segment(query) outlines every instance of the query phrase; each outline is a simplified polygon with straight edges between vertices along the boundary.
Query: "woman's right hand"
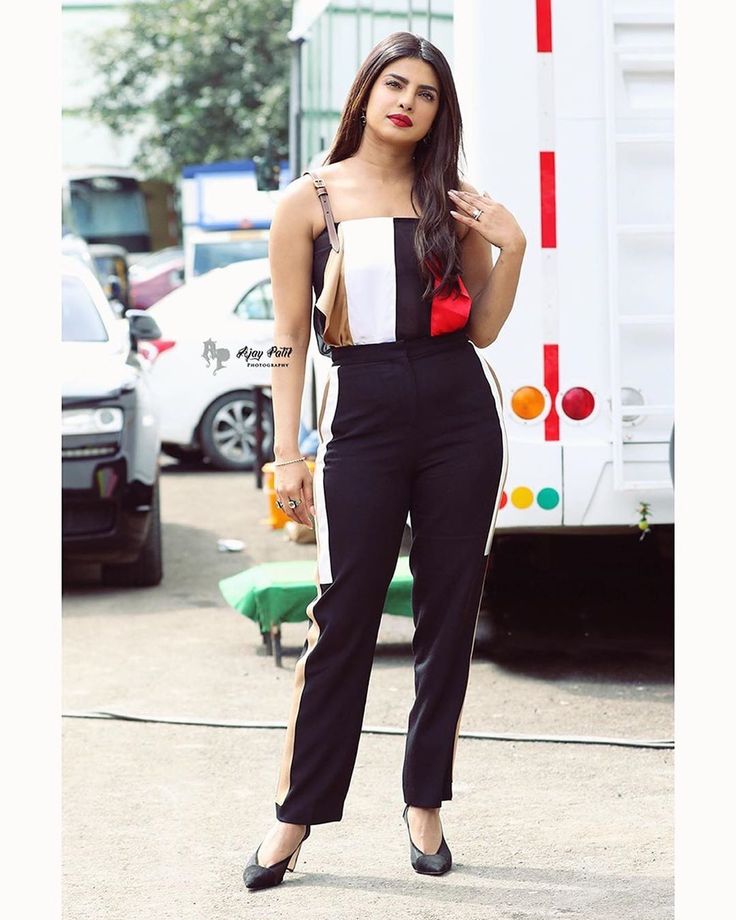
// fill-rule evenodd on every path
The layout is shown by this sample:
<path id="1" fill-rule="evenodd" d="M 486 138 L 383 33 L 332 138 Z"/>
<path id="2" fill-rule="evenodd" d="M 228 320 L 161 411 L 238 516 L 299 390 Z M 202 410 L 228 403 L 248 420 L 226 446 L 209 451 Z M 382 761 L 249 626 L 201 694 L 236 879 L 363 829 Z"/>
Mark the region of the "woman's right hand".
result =
<path id="1" fill-rule="evenodd" d="M 277 497 L 283 506 L 282 510 L 289 518 L 310 528 L 314 529 L 310 514 L 314 516 L 312 476 L 305 461 L 297 463 L 289 463 L 275 468 L 274 486 Z M 290 499 L 299 499 L 300 503 L 297 507 L 292 509 L 288 503 Z"/>

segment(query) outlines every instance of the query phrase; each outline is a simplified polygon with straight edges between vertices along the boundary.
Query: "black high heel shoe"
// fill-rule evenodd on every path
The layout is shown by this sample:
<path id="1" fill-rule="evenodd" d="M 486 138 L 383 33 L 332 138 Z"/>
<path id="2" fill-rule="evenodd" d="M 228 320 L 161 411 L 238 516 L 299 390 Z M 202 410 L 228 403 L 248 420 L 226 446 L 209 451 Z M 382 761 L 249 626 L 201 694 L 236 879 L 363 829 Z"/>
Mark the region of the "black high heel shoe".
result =
<path id="1" fill-rule="evenodd" d="M 261 866 L 258 862 L 258 854 L 261 844 L 250 858 L 244 869 L 243 876 L 246 887 L 250 889 L 260 889 L 275 886 L 282 882 L 286 870 L 294 871 L 301 847 L 310 834 L 311 826 L 307 824 L 304 836 L 294 851 L 282 860 L 268 867 Z"/>
<path id="2" fill-rule="evenodd" d="M 415 871 L 421 874 L 438 875 L 446 873 L 452 867 L 452 856 L 443 833 L 440 846 L 436 854 L 426 854 L 419 850 L 412 841 L 407 814 L 409 806 L 407 803 L 402 816 L 407 826 L 409 836 L 411 863 Z"/>

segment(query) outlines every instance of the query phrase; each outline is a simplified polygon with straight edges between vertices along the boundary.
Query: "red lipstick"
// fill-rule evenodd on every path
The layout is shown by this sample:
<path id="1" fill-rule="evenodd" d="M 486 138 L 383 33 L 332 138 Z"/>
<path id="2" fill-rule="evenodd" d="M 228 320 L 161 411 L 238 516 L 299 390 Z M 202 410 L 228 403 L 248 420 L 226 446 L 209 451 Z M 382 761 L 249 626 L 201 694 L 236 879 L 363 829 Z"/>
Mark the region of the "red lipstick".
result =
<path id="1" fill-rule="evenodd" d="M 413 125 L 412 120 L 408 116 L 401 114 L 394 114 L 387 116 L 392 122 L 398 126 L 403 127 L 408 127 Z"/>

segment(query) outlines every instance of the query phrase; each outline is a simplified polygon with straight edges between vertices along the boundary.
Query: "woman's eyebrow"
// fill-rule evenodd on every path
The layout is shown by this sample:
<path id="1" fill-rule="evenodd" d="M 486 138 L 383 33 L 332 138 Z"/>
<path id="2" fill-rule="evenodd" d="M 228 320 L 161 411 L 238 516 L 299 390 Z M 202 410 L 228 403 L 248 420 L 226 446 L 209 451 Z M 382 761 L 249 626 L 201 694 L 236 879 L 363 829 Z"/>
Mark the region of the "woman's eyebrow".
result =
<path id="1" fill-rule="evenodd" d="M 394 73 L 388 73 L 387 76 L 391 76 L 396 78 L 406 84 L 410 81 L 401 75 Z M 434 86 L 427 84 L 420 84 L 419 87 L 421 89 L 429 89 L 435 92 L 439 92 Z"/>

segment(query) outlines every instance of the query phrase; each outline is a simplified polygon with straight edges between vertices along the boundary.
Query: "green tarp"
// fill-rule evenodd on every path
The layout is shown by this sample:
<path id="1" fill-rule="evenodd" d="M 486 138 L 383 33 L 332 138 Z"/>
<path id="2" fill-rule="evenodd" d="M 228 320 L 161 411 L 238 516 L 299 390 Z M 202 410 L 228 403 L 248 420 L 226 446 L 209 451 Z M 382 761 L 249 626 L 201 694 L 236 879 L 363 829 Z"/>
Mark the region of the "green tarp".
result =
<path id="1" fill-rule="evenodd" d="M 261 632 L 266 632 L 273 626 L 285 622 L 299 622 L 307 619 L 306 607 L 318 595 L 315 584 L 316 560 L 263 563 L 219 581 L 219 588 L 226 601 L 239 612 L 259 624 Z M 387 593 L 384 612 L 396 615 L 412 616 L 411 595 L 413 582 L 410 570 L 408 557 L 399 557 L 396 569 Z"/>

